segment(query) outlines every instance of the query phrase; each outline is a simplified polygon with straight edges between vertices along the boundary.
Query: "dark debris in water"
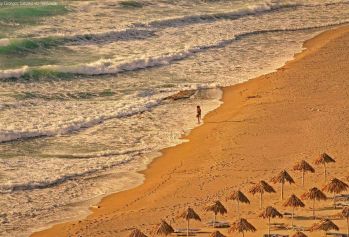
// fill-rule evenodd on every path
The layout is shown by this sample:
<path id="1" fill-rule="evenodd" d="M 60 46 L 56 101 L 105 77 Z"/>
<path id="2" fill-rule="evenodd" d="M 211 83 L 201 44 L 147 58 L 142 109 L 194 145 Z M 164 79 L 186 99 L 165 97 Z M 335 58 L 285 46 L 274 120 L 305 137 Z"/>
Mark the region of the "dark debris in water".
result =
<path id="1" fill-rule="evenodd" d="M 196 90 L 183 90 L 185 91 L 181 91 L 173 95 L 167 97 L 163 100 L 174 100 L 187 99 L 193 96 L 196 92 Z"/>

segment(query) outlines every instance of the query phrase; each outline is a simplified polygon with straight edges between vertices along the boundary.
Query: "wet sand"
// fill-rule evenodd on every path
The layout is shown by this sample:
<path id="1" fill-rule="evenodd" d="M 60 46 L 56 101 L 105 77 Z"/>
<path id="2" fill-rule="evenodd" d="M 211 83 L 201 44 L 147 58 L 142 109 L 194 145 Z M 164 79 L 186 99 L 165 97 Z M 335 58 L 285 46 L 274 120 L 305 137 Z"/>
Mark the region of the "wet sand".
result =
<path id="1" fill-rule="evenodd" d="M 349 26 L 344 26 L 321 34 L 305 43 L 305 51 L 295 56 L 295 59 L 273 73 L 262 76 L 242 84 L 224 88 L 223 105 L 206 116 L 204 125 L 195 129 L 185 138 L 190 141 L 172 148 L 165 149 L 162 156 L 158 158 L 143 172 L 146 178 L 144 184 L 130 190 L 108 196 L 101 201 L 98 208 L 94 208 L 86 219 L 56 225 L 49 229 L 32 234 L 33 237 L 100 236 L 127 236 L 131 227 L 138 227 L 150 236 L 155 224 L 163 217 L 176 228 L 186 227 L 186 222 L 176 217 L 188 206 L 193 207 L 202 218 L 202 222 L 192 222 L 192 226 L 204 230 L 199 236 L 206 236 L 214 230 L 205 224 L 212 219 L 213 214 L 204 211 L 204 207 L 217 199 L 221 200 L 228 210 L 228 215 L 218 216 L 219 220 L 233 222 L 237 216 L 235 204 L 231 201 L 226 201 L 226 197 L 234 190 L 240 188 L 249 198 L 252 205 L 241 205 L 242 217 L 246 218 L 257 228 L 257 232 L 245 236 L 261 236 L 267 232 L 267 221 L 257 217 L 262 212 L 259 208 L 259 195 L 253 196 L 248 193 L 251 183 L 264 179 L 269 182 L 271 177 L 286 168 L 297 183 L 292 185 L 285 184 L 285 200 L 293 193 L 299 196 L 313 186 L 320 188 L 324 187 L 323 168 L 314 165 L 316 174 L 306 174 L 305 187 L 301 186 L 301 173 L 291 170 L 295 162 L 304 159 L 312 163 L 323 151 L 329 154 L 338 161 L 327 169 L 329 178 L 336 177 L 344 181 L 349 174 L 349 63 Z M 314 223 L 311 217 L 311 201 L 305 201 L 306 207 L 302 209 L 296 209 L 295 225 L 306 229 Z M 290 208 L 283 207 L 284 201 L 280 201 L 280 184 L 272 184 L 278 193 L 264 195 L 264 206 L 273 205 L 282 213 L 291 212 Z M 319 217 L 332 216 L 341 211 L 332 209 L 332 200 L 317 203 Z M 340 226 L 340 233 L 346 233 L 346 223 L 343 219 L 333 221 Z M 290 226 L 290 217 L 272 220 Z M 293 234 L 291 230 L 279 230 L 272 233 Z M 321 232 L 306 233 L 311 236 L 321 236 Z M 228 234 L 226 229 L 219 229 L 224 234 Z M 229 234 L 234 237 L 240 234 Z"/>

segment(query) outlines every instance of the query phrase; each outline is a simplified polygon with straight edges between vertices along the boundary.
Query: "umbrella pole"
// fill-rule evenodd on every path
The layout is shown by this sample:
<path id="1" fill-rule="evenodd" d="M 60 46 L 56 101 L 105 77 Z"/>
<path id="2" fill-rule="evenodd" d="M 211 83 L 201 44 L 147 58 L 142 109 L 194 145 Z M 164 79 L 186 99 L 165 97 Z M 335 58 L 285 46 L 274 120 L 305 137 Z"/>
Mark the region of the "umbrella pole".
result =
<path id="1" fill-rule="evenodd" d="M 315 199 L 313 199 L 313 219 L 315 220 L 316 219 L 315 216 Z"/>
<path id="2" fill-rule="evenodd" d="M 270 237 L 271 232 L 270 229 L 271 222 L 271 218 L 269 216 L 269 220 L 268 231 L 268 237 Z"/>
<path id="3" fill-rule="evenodd" d="M 293 207 L 292 214 L 292 222 L 291 223 L 293 229 L 294 223 L 294 211 L 295 207 Z"/>
<path id="4" fill-rule="evenodd" d="M 336 208 L 336 194 L 334 194 L 333 199 L 333 204 L 335 210 Z"/>
<path id="5" fill-rule="evenodd" d="M 349 217 L 347 217 L 347 236 L 349 236 Z"/>
<path id="6" fill-rule="evenodd" d="M 238 216 L 240 219 L 240 211 L 239 204 L 239 200 L 237 200 L 237 208 Z"/>
<path id="7" fill-rule="evenodd" d="M 303 168 L 302 173 L 302 185 L 304 188 L 304 182 L 305 170 Z"/>
<path id="8" fill-rule="evenodd" d="M 216 213 L 214 213 L 214 222 L 213 226 L 215 229 L 216 225 Z"/>
<path id="9" fill-rule="evenodd" d="M 187 221 L 187 237 L 189 237 L 189 218 Z"/>
<path id="10" fill-rule="evenodd" d="M 324 163 L 324 170 L 325 182 L 327 181 L 327 176 L 326 167 L 326 163 Z"/>
<path id="11" fill-rule="evenodd" d="M 283 200 L 284 194 L 284 182 L 281 182 L 281 200 Z"/>
<path id="12" fill-rule="evenodd" d="M 261 191 L 260 196 L 260 209 L 264 208 L 263 207 L 263 194 Z"/>

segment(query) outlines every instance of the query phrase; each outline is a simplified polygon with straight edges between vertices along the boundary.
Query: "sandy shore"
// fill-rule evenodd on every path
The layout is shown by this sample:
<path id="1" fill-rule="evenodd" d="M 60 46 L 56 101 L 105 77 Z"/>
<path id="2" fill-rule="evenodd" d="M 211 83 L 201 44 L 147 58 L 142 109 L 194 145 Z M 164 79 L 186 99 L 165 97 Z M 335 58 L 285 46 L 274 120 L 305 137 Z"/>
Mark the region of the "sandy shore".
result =
<path id="1" fill-rule="evenodd" d="M 206 116 L 204 125 L 193 130 L 188 137 L 189 142 L 164 150 L 162 156 L 154 161 L 144 173 L 146 178 L 145 183 L 134 189 L 111 195 L 103 199 L 97 208 L 86 219 L 57 225 L 47 230 L 33 234 L 32 237 L 101 236 L 126 236 L 130 228 L 137 227 L 149 234 L 162 217 L 177 228 L 186 226 L 184 221 L 175 217 L 189 205 L 194 208 L 202 218 L 202 222 L 193 222 L 193 226 L 211 232 L 206 223 L 212 219 L 212 213 L 205 212 L 202 208 L 219 198 L 228 209 L 228 214 L 218 219 L 233 222 L 237 216 L 234 203 L 224 198 L 235 189 L 240 188 L 251 199 L 251 205 L 242 205 L 242 216 L 246 218 L 256 227 L 258 231 L 245 236 L 261 236 L 267 232 L 267 221 L 257 217 L 260 213 L 258 196 L 253 196 L 248 193 L 251 183 L 263 179 L 269 182 L 270 178 L 283 169 L 288 169 L 297 184 L 285 186 L 285 198 L 294 193 L 299 196 L 311 187 L 316 186 L 320 188 L 324 186 L 322 167 L 316 167 L 316 173 L 307 175 L 305 187 L 301 186 L 301 174 L 293 171 L 292 167 L 295 162 L 302 159 L 308 160 L 312 163 L 323 151 L 335 157 L 337 163 L 329 167 L 329 177 L 345 178 L 349 173 L 349 64 L 349 27 L 341 27 L 334 30 L 325 32 L 305 43 L 306 50 L 276 72 L 224 89 L 223 105 Z M 311 217 L 311 201 L 305 201 L 306 208 L 296 210 L 295 225 L 307 228 L 315 222 Z M 273 185 L 278 193 L 265 196 L 265 206 L 272 205 L 282 212 L 291 212 L 290 208 L 283 207 L 280 197 L 280 185 Z M 331 209 L 331 200 L 317 204 L 320 210 L 316 213 L 321 217 L 332 215 L 340 211 Z M 346 232 L 345 220 L 334 220 L 341 228 L 342 233 Z M 275 222 L 290 224 L 290 219 L 286 217 Z M 277 231 L 277 233 L 290 234 L 293 231 Z M 314 233 L 309 236 L 319 236 L 323 233 Z M 227 229 L 220 229 L 222 233 L 227 234 Z M 208 236 L 207 232 L 197 236 Z"/>

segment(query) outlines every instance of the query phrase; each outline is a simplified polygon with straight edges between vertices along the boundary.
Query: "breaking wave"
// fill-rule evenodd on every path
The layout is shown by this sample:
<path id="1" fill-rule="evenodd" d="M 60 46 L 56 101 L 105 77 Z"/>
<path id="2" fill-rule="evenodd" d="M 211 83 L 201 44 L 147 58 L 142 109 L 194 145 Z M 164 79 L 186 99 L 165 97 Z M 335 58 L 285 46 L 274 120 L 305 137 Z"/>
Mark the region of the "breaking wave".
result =
<path id="1" fill-rule="evenodd" d="M 239 9 L 231 12 L 227 12 L 210 14 L 194 15 L 186 16 L 178 18 L 167 19 L 165 20 L 153 21 L 147 24 L 135 24 L 135 26 L 148 26 L 160 28 L 175 27 L 206 22 L 210 22 L 220 20 L 232 20 L 251 15 L 255 15 L 283 9 L 304 6 L 303 4 L 288 2 L 284 3 L 268 1 L 267 2 L 249 6 L 245 8 Z"/>
<path id="2" fill-rule="evenodd" d="M 48 157 L 63 158 L 70 159 L 68 158 L 75 159 L 83 159 L 92 158 L 107 157 L 119 155 L 124 155 L 134 153 L 140 153 L 140 152 L 145 150 L 146 149 L 141 149 L 136 151 L 133 149 L 126 149 L 122 151 L 117 151 L 111 150 L 100 152 L 78 153 L 57 153 L 43 154 L 43 156 Z"/>
<path id="3" fill-rule="evenodd" d="M 25 139 L 41 137 L 60 135 L 68 134 L 69 133 L 94 126 L 102 123 L 107 120 L 118 118 L 126 117 L 143 112 L 147 111 L 156 106 L 160 104 L 161 99 L 155 99 L 142 104 L 141 106 L 131 106 L 115 112 L 115 114 L 103 115 L 98 117 L 90 118 L 81 118 L 80 120 L 76 120 L 70 123 L 64 125 L 53 127 L 46 128 L 21 131 L 9 130 L 11 131 L 0 131 L 0 142 L 7 142 L 21 139 Z"/>
<path id="4" fill-rule="evenodd" d="M 16 69 L 14 69 L 0 70 L 0 79 L 15 78 L 19 78 L 24 75 L 24 74 L 28 72 L 29 67 L 28 66 L 24 66 L 24 67 Z"/>
<path id="5" fill-rule="evenodd" d="M 108 156 L 115 155 L 133 154 L 119 161 L 96 168 L 89 169 L 78 173 L 73 173 L 54 178 L 52 180 L 32 181 L 26 183 L 4 184 L 0 185 L 0 194 L 9 193 L 19 191 L 25 191 L 37 189 L 41 189 L 50 188 L 78 178 L 87 177 L 96 173 L 100 171 L 106 170 L 114 167 L 122 165 L 131 161 L 135 158 L 138 153 L 139 155 L 142 150 L 129 150 L 131 151 L 119 152 L 111 152 Z M 94 155 L 92 152 L 88 158 Z M 96 158 L 101 157 L 97 154 Z"/>
<path id="6" fill-rule="evenodd" d="M 146 38 L 154 36 L 155 34 L 153 30 L 132 29 L 128 29 L 121 31 L 114 31 L 94 34 L 76 35 L 65 37 L 56 37 L 37 38 L 15 39 L 6 39 L 0 40 L 0 54 L 10 54 L 33 53 L 39 49 L 48 49 L 57 46 L 82 44 L 86 43 L 91 44 L 107 43 L 110 42 L 121 41 L 146 39 Z"/>
<path id="7" fill-rule="evenodd" d="M 118 41 L 141 40 L 156 36 L 156 31 L 166 28 L 175 27 L 180 27 L 193 24 L 197 24 L 217 21 L 220 20 L 232 20 L 247 16 L 267 13 L 273 11 L 291 8 L 309 6 L 315 7 L 316 4 L 303 4 L 291 2 L 277 2 L 267 1 L 267 2 L 249 6 L 234 11 L 209 14 L 196 15 L 192 15 L 168 19 L 152 21 L 147 23 L 133 23 L 130 28 L 119 31 L 103 32 L 102 33 L 64 36 L 58 36 L 42 38 L 14 39 L 7 39 L 0 41 L 0 54 L 32 53 L 38 49 L 47 49 L 51 47 L 67 45 L 96 44 L 104 44 Z M 348 4 L 349 1 L 336 2 L 317 4 L 327 6 L 327 5 Z"/>
<path id="8" fill-rule="evenodd" d="M 35 79 L 44 77 L 49 78 L 58 78 L 76 75 L 85 75 L 89 76 L 111 74 L 115 74 L 155 67 L 168 65 L 176 61 L 182 60 L 192 56 L 198 53 L 206 51 L 211 49 L 220 48 L 230 44 L 237 40 L 254 35 L 270 33 L 288 32 L 318 29 L 340 25 L 348 23 L 349 21 L 343 21 L 334 23 L 308 27 L 304 27 L 279 29 L 270 29 L 247 32 L 242 32 L 229 39 L 222 40 L 211 44 L 195 46 L 185 51 L 153 57 L 138 59 L 128 62 L 119 62 L 112 59 L 101 59 L 97 61 L 89 63 L 69 66 L 53 65 L 47 65 L 35 68 L 30 68 L 26 66 L 19 69 L 0 70 L 0 79 L 19 78 L 25 78 L 23 79 L 31 78 Z"/>
<path id="9" fill-rule="evenodd" d="M 194 15 L 177 18 L 148 22 L 150 23 L 134 23 L 133 27 L 142 27 L 142 29 L 131 28 L 119 31 L 115 31 L 92 34 L 88 34 L 67 36 L 60 36 L 41 38 L 10 39 L 2 40 L 0 43 L 0 54 L 8 54 L 31 53 L 39 49 L 46 49 L 57 46 L 62 46 L 67 44 L 71 45 L 84 44 L 84 43 L 93 44 L 107 43 L 119 41 L 137 40 L 144 39 L 155 36 L 156 30 L 153 28 L 163 28 L 183 26 L 187 25 L 226 19 L 235 19 L 249 15 L 258 14 L 269 11 L 297 6 L 296 4 L 265 3 L 252 6 L 231 12 L 211 14 L 199 15 Z"/>
<path id="10" fill-rule="evenodd" d="M 10 142 L 12 141 L 36 138 L 43 137 L 47 137 L 67 134 L 89 128 L 97 125 L 103 123 L 108 120 L 122 118 L 132 116 L 152 109 L 162 103 L 167 103 L 169 93 L 176 94 L 178 91 L 165 92 L 158 94 L 152 98 L 142 98 L 137 104 L 125 107 L 116 111 L 111 114 L 104 114 L 97 117 L 75 119 L 75 120 L 65 124 L 52 126 L 46 128 L 42 128 L 22 130 L 0 130 L 0 143 Z M 110 152 L 108 153 L 100 153 L 78 154 L 70 154 L 69 157 L 64 154 L 54 154 L 55 157 L 76 158 L 86 158 L 107 156 L 116 155 L 116 153 Z M 215 83 L 211 84 L 195 84 L 185 85 L 181 88 L 179 88 L 180 91 L 189 90 L 195 90 L 195 91 L 220 87 Z M 48 156 L 52 156 L 49 153 Z"/>

